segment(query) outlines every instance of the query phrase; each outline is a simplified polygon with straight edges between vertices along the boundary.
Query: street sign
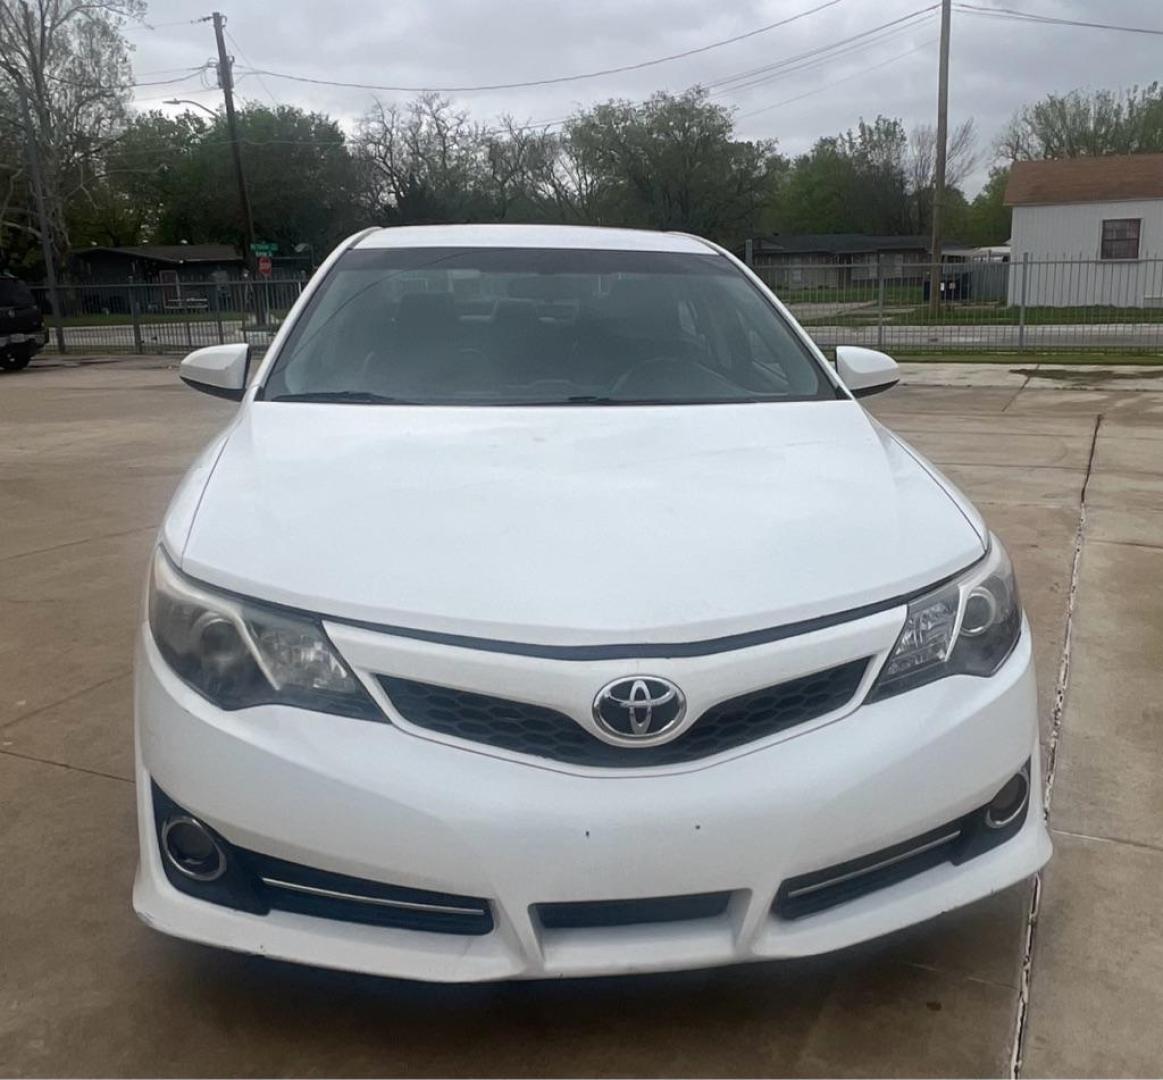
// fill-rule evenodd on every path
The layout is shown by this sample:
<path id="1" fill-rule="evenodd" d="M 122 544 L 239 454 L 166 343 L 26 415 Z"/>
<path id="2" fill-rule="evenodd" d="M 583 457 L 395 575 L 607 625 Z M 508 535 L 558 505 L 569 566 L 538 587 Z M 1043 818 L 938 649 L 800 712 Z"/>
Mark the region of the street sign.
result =
<path id="1" fill-rule="evenodd" d="M 278 249 L 277 243 L 269 242 L 255 242 L 251 244 L 251 249 L 254 254 L 260 256 L 272 256 L 277 253 Z"/>
<path id="2" fill-rule="evenodd" d="M 257 264 L 258 273 L 265 277 L 270 277 L 272 270 L 272 260 L 268 255 L 264 254 L 258 257 Z"/>

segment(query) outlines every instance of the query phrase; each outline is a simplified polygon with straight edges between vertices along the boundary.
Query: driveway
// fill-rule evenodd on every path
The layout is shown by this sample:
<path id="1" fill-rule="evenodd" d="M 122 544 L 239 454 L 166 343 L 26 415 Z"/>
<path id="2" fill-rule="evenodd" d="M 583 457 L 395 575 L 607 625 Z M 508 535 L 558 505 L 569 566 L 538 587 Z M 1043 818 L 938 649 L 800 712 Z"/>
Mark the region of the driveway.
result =
<path id="1" fill-rule="evenodd" d="M 1022 1076 L 1163 1074 L 1163 908 L 1163 453 L 1163 384 L 1150 377 L 1062 376 L 1047 368 L 910 368 L 904 386 L 869 402 L 872 410 L 929 456 L 974 498 L 1012 553 L 1035 635 L 1056 855 L 1041 878 L 887 940 L 818 959 L 664 976 L 469 987 L 429 986 L 310 970 L 168 940 L 138 923 L 128 903 L 136 850 L 132 789 L 131 646 L 144 568 L 164 506 L 189 459 L 230 414 L 230 405 L 184 389 L 164 360 L 79 365 L 70 362 L 0 378 L 0 1033 L 0 1073 L 8 1075 L 957 1075 L 1010 1075 L 1020 1035 Z"/>

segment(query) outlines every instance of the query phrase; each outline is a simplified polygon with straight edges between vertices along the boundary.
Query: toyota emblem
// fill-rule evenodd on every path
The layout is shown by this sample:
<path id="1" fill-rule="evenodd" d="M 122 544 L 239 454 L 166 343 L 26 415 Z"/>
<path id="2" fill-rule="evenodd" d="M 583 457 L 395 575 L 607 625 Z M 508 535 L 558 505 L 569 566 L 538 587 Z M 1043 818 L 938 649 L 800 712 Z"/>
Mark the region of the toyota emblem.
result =
<path id="1" fill-rule="evenodd" d="M 686 708 L 685 696 L 677 686 L 667 679 L 651 676 L 636 676 L 614 680 L 598 691 L 593 703 L 593 716 L 600 728 L 609 734 L 622 738 L 640 740 L 653 739 L 673 729 L 683 718 Z"/>

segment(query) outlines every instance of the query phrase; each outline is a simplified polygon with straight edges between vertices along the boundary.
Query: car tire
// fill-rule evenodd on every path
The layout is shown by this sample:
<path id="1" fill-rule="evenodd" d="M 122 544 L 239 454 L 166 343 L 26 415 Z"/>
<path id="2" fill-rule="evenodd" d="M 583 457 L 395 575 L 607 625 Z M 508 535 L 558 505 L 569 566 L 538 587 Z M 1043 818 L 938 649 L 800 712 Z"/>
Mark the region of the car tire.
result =
<path id="1" fill-rule="evenodd" d="M 28 347 L 23 348 L 15 348 L 0 357 L 0 369 L 7 371 L 20 371 L 28 366 L 33 356 L 33 350 Z"/>

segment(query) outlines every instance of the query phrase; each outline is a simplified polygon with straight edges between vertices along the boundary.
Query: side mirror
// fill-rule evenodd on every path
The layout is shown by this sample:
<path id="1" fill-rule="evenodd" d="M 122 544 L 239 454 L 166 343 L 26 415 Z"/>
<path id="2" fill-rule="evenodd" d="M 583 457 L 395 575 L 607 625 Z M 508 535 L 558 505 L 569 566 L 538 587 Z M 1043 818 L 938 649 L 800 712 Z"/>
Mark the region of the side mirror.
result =
<path id="1" fill-rule="evenodd" d="M 179 375 L 186 384 L 200 391 L 216 396 L 236 401 L 241 400 L 245 390 L 249 363 L 250 345 L 242 342 L 205 347 L 188 354 L 180 364 Z"/>
<path id="2" fill-rule="evenodd" d="M 880 351 L 858 346 L 843 345 L 836 348 L 837 371 L 843 383 L 855 397 L 864 397 L 889 389 L 900 381 L 900 371 L 898 365 L 891 357 Z"/>

